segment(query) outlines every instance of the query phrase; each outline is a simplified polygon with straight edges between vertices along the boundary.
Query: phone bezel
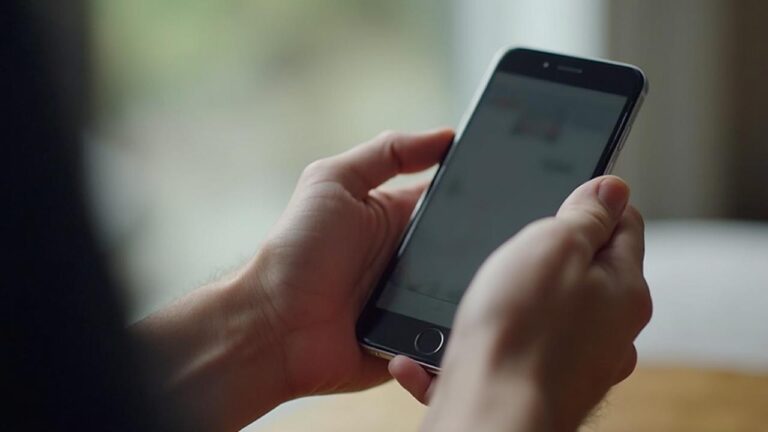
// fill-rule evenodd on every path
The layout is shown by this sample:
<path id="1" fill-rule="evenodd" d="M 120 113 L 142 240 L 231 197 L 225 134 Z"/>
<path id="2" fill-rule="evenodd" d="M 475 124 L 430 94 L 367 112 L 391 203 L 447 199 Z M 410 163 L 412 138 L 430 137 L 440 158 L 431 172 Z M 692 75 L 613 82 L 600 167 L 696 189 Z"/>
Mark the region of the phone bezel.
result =
<path id="1" fill-rule="evenodd" d="M 627 100 L 590 179 L 610 172 L 647 91 L 647 80 L 643 72 L 635 66 L 609 61 L 575 57 L 523 48 L 512 48 L 498 53 L 487 73 L 457 131 L 453 142 L 442 159 L 435 175 L 416 207 L 396 250 L 369 297 L 357 323 L 356 329 L 358 341 L 370 352 L 379 357 L 390 358 L 397 354 L 404 354 L 433 371 L 438 372 L 444 348 L 429 356 L 416 351 L 413 340 L 416 334 L 430 328 L 439 329 L 444 335 L 447 344 L 452 329 L 376 307 L 376 303 L 390 276 L 408 244 L 411 234 L 417 225 L 426 206 L 449 164 L 452 155 L 462 139 L 463 133 L 472 120 L 474 113 L 494 75 L 499 72 L 518 74 L 559 83 L 626 96 Z"/>

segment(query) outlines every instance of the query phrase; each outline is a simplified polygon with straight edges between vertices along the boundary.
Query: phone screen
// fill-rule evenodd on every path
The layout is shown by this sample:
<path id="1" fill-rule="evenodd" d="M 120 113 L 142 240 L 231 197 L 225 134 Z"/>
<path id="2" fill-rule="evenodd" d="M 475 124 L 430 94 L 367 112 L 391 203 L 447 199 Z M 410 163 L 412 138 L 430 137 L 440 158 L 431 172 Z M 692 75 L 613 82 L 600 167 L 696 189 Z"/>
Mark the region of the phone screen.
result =
<path id="1" fill-rule="evenodd" d="M 376 304 L 379 308 L 450 328 L 458 304 L 477 269 L 492 251 L 530 222 L 543 217 L 554 215 L 562 202 L 574 188 L 591 178 L 627 101 L 627 96 L 567 85 L 516 74 L 497 71 L 491 79 L 461 137 L 447 158 L 436 184 L 425 202 L 418 222 L 409 234 Z"/>

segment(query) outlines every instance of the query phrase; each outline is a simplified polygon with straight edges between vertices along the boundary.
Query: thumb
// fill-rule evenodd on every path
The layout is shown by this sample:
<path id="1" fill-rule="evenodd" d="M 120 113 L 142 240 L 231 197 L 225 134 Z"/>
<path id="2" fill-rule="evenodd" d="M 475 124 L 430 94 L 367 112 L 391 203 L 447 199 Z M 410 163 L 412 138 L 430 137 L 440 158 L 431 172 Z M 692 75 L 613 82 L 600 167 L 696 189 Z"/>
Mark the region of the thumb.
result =
<path id="1" fill-rule="evenodd" d="M 613 176 L 602 176 L 586 182 L 574 191 L 564 202 L 557 213 L 556 218 L 574 227 L 575 232 L 582 233 L 590 254 L 593 255 L 603 247 L 611 238 L 615 229 L 619 222 L 629 199 L 629 187 L 620 178 Z"/>
<path id="2" fill-rule="evenodd" d="M 402 355 L 397 355 L 389 363 L 388 368 L 390 373 L 395 380 L 416 399 L 423 404 L 428 404 L 435 382 L 435 378 L 420 365 L 409 358 Z"/>

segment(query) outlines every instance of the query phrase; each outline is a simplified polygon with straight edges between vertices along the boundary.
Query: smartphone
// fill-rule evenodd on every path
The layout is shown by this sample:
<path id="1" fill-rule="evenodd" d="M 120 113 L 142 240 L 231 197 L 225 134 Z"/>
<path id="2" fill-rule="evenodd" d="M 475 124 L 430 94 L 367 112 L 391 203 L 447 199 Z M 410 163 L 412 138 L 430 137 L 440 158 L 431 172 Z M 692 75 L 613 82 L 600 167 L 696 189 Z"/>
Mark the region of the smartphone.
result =
<path id="1" fill-rule="evenodd" d="M 396 252 L 372 293 L 357 323 L 357 336 L 363 347 L 376 356 L 390 358 L 397 354 L 407 355 L 429 369 L 438 371 L 458 304 L 476 271 L 491 252 L 529 223 L 539 218 L 554 215 L 565 198 L 583 182 L 611 171 L 647 91 L 647 80 L 640 68 L 630 65 L 517 48 L 498 54 L 456 136 L 414 213 Z"/>

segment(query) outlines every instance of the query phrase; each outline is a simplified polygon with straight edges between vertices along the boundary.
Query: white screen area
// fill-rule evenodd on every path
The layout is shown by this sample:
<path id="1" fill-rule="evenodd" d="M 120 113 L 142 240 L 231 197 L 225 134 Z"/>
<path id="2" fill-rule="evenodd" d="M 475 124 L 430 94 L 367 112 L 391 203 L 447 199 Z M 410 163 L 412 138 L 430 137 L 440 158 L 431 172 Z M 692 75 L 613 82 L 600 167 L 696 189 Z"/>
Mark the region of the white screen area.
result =
<path id="1" fill-rule="evenodd" d="M 530 222 L 543 217 L 554 215 L 565 197 L 576 187 L 591 177 L 626 101 L 626 97 L 507 73 L 497 73 L 492 79 L 428 201 L 424 203 L 424 211 L 377 303 L 380 308 L 450 328 L 457 305 L 477 269 L 492 251 Z"/>

